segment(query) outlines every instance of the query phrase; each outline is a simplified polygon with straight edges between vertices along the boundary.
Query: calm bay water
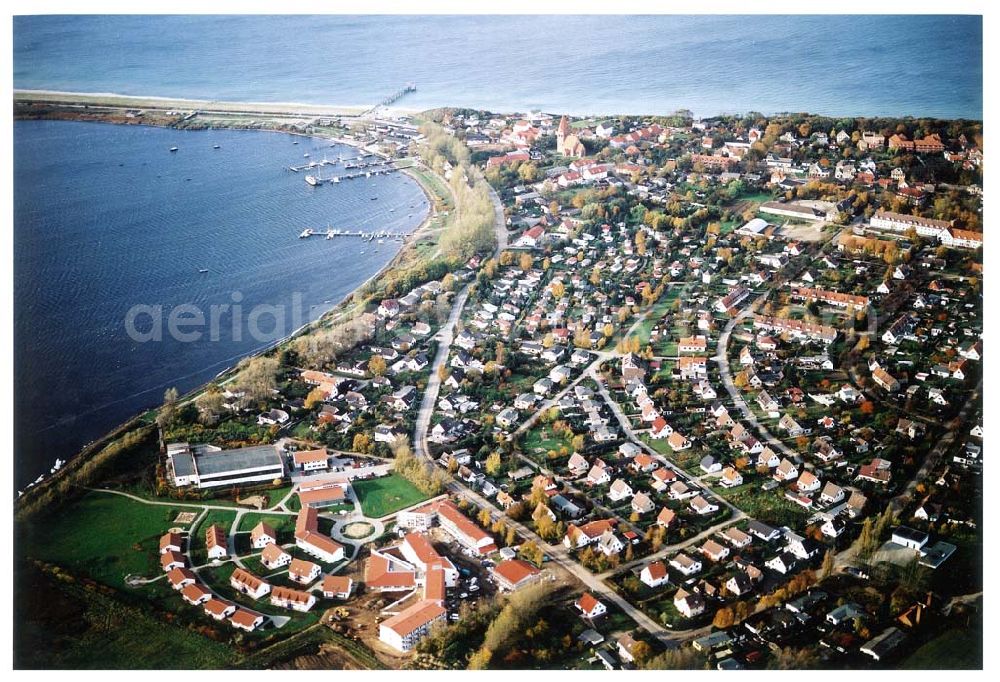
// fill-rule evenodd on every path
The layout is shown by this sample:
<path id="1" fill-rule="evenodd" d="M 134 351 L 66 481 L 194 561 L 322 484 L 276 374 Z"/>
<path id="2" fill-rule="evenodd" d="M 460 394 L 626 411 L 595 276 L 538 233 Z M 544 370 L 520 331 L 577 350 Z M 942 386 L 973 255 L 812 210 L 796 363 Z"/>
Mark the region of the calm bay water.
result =
<path id="1" fill-rule="evenodd" d="M 14 17 L 14 85 L 18 88 L 56 89 L 244 101 L 275 101 L 329 104 L 370 104 L 412 81 L 419 90 L 399 103 L 406 107 L 465 106 L 518 112 L 530 108 L 573 113 L 668 113 L 686 107 L 703 116 L 721 113 L 801 111 L 838 116 L 908 115 L 982 118 L 982 19 L 972 16 L 758 16 L 512 16 L 508 17 L 192 16 Z"/>
<path id="2" fill-rule="evenodd" d="M 193 304 L 209 315 L 210 307 L 240 300 L 245 314 L 260 303 L 286 307 L 282 336 L 293 331 L 293 301 L 301 297 L 302 323 L 316 318 L 386 264 L 398 250 L 398 242 L 362 244 L 357 238 L 297 238 L 305 227 L 375 230 L 409 233 L 424 219 L 430 207 L 418 185 L 401 173 L 312 188 L 285 166 L 302 164 L 305 152 L 314 160 L 357 157 L 356 149 L 285 134 L 235 131 L 194 132 L 88 123 L 20 121 L 15 123 L 15 452 L 17 485 L 22 485 L 128 417 L 159 402 L 167 386 L 187 390 L 207 381 L 240 357 L 268 344 L 252 338 L 245 320 L 239 341 L 234 338 L 231 313 L 222 314 L 219 340 L 182 343 L 166 335 L 163 342 L 137 343 L 126 333 L 125 316 L 134 305 L 163 306 L 163 320 L 179 304 Z M 258 326 L 265 334 L 274 330 L 273 316 L 263 315 Z M 149 315 L 136 324 L 143 330 L 150 329 Z"/>

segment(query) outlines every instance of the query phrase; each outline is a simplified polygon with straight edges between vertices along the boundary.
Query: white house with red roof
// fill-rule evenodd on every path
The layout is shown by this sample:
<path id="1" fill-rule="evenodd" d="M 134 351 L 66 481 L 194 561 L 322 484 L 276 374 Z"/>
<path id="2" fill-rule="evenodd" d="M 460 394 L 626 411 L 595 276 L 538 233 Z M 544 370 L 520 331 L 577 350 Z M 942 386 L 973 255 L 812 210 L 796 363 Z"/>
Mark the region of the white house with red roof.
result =
<path id="1" fill-rule="evenodd" d="M 640 579 L 643 583 L 652 588 L 656 588 L 669 583 L 669 578 L 666 566 L 662 561 L 656 561 L 645 566 L 640 573 Z"/>
<path id="2" fill-rule="evenodd" d="M 574 606 L 578 609 L 583 617 L 589 619 L 593 619 L 599 617 L 607 612 L 607 607 L 589 592 L 585 592 L 579 599 L 574 602 Z"/>

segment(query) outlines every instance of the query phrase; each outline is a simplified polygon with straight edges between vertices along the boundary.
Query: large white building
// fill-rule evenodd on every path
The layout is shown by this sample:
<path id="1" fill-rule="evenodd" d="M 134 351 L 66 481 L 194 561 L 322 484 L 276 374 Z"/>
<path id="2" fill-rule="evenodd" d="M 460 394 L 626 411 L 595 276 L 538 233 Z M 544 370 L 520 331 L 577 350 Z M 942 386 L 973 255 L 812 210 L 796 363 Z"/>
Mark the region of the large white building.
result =
<path id="1" fill-rule="evenodd" d="M 433 624 L 444 619 L 447 612 L 438 602 L 430 600 L 422 600 L 381 623 L 379 636 L 380 640 L 402 652 L 407 652 L 424 636 L 429 632 Z"/>
<path id="2" fill-rule="evenodd" d="M 912 229 L 920 236 L 925 237 L 939 238 L 942 232 L 947 231 L 951 226 L 950 222 L 879 210 L 870 219 L 870 227 L 900 233 L 905 233 Z"/>
<path id="3" fill-rule="evenodd" d="M 255 482 L 267 482 L 284 477 L 285 472 L 283 460 L 273 445 L 264 445 L 228 450 L 222 450 L 213 446 L 201 444 L 175 443 L 167 445 L 168 466 L 175 485 L 179 487 L 193 485 L 199 488 L 207 488 Z"/>

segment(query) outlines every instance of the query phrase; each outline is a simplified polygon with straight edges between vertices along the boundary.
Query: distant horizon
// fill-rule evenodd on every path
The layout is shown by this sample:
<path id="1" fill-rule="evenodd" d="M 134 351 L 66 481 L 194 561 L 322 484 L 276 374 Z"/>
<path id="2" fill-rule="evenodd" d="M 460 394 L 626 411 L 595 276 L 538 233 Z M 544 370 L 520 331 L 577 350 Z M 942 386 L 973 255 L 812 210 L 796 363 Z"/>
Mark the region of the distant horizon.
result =
<path id="1" fill-rule="evenodd" d="M 14 84 L 17 89 L 106 93 L 167 98 L 341 106 L 378 102 L 405 82 L 416 82 L 418 91 L 398 102 L 401 109 L 419 111 L 446 106 L 500 111 L 545 110 L 584 116 L 636 115 L 689 109 L 699 117 L 757 112 L 767 115 L 806 112 L 821 116 L 902 117 L 983 120 L 982 16 L 880 15 L 500 16 L 398 16 L 116 15 L 112 16 L 23 16 L 14 18 Z M 820 44 L 815 37 L 834 38 Z"/>

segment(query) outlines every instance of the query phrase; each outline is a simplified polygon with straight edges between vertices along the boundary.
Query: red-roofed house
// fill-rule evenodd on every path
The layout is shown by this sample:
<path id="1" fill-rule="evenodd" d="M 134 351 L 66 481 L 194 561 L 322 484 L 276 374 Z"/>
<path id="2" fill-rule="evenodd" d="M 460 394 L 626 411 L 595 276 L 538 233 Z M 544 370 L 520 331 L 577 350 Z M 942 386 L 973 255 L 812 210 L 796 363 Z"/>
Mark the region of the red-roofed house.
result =
<path id="1" fill-rule="evenodd" d="M 663 585 L 669 583 L 669 579 L 666 565 L 661 561 L 656 561 L 645 566 L 640 573 L 640 580 L 649 587 L 655 588 Z"/>
<path id="2" fill-rule="evenodd" d="M 605 614 L 607 610 L 605 605 L 588 592 L 585 592 L 574 604 L 584 618 L 593 619 Z"/>

